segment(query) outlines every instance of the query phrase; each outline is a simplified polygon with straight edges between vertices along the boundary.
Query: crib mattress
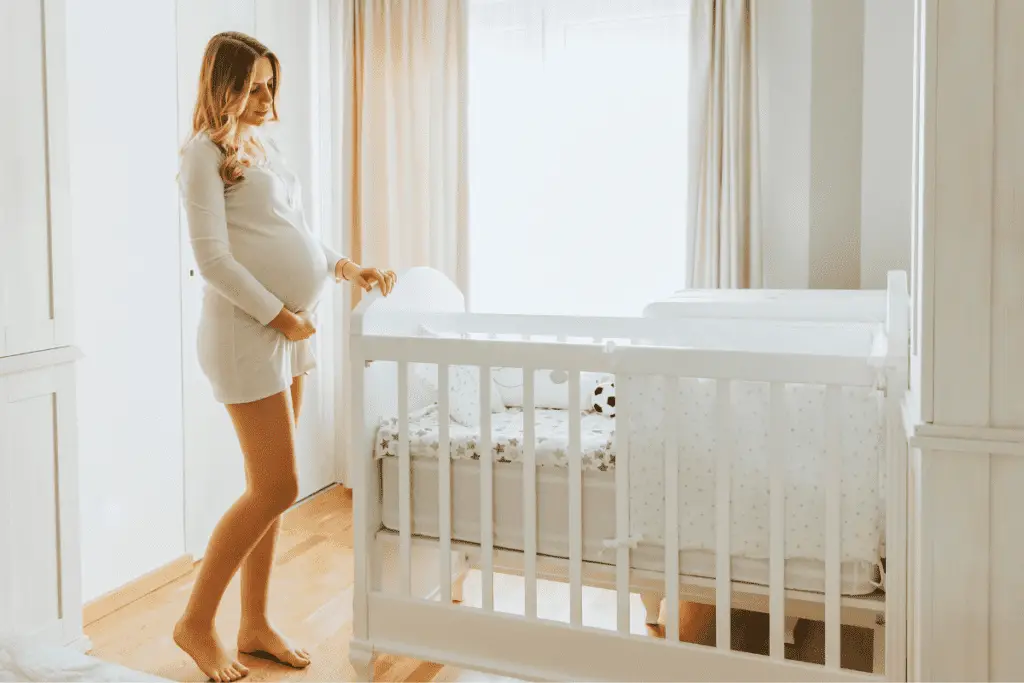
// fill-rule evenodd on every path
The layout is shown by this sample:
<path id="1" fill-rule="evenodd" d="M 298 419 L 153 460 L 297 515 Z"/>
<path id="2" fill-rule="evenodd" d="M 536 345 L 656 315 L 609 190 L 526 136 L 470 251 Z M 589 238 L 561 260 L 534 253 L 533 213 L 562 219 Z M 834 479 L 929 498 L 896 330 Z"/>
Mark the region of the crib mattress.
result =
<path id="1" fill-rule="evenodd" d="M 613 470 L 588 469 L 583 476 L 583 555 L 585 561 L 615 564 L 615 552 L 604 547 L 604 540 L 615 538 L 615 479 Z M 559 467 L 546 467 L 537 471 L 537 548 L 541 555 L 568 558 L 568 469 Z M 523 529 L 522 466 L 516 463 L 499 461 L 494 464 L 494 547 L 521 551 L 524 547 Z M 456 460 L 452 467 L 452 532 L 454 540 L 472 543 L 480 542 L 480 482 L 479 461 L 470 458 Z M 412 534 L 435 539 L 438 534 L 438 463 L 436 458 L 414 457 L 411 461 Z M 385 456 L 382 462 L 382 523 L 388 530 L 399 531 L 399 459 Z M 786 561 L 785 584 L 787 589 L 824 592 L 825 570 L 823 562 L 807 559 L 790 559 Z M 878 572 L 874 562 L 848 561 L 841 564 L 841 592 L 845 595 L 865 595 L 874 592 Z M 768 559 L 733 556 L 731 572 L 734 581 L 768 586 L 769 578 Z M 680 576 L 715 578 L 715 553 L 704 550 L 680 551 Z M 662 571 L 664 567 L 664 548 L 658 543 L 641 542 L 631 556 L 633 569 Z"/>

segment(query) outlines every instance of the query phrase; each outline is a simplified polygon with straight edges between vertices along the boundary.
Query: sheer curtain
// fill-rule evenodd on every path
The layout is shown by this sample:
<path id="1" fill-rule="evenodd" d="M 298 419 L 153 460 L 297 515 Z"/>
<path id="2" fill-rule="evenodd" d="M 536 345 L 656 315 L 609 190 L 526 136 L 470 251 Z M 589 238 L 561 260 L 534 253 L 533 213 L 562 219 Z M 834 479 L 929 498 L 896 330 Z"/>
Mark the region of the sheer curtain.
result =
<path id="1" fill-rule="evenodd" d="M 639 313 L 647 301 L 684 287 L 686 262 L 689 0 L 468 0 L 468 151 L 470 302 L 475 311 L 547 314 L 618 315 Z"/>

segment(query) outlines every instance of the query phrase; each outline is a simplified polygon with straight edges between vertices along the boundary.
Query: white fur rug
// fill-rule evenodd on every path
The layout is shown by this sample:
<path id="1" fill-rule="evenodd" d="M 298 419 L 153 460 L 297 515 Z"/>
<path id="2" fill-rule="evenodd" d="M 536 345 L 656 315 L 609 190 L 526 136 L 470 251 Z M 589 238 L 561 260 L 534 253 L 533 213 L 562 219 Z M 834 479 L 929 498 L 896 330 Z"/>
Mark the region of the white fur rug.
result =
<path id="1" fill-rule="evenodd" d="M 25 638 L 9 637 L 0 639 L 0 683 L 29 682 L 111 682 L 124 683 L 133 682 L 144 683 L 164 681 L 160 678 L 96 659 L 69 648 L 56 646 Z"/>

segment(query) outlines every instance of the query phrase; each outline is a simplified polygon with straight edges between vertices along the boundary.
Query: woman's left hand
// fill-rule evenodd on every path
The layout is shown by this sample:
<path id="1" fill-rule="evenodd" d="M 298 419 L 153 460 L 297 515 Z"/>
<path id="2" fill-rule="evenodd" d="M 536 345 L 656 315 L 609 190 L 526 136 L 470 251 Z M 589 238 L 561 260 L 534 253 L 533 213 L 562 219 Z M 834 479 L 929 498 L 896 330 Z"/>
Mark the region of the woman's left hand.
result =
<path id="1" fill-rule="evenodd" d="M 379 286 L 382 294 L 387 297 L 392 291 L 397 280 L 397 276 L 394 271 L 362 266 L 350 261 L 341 261 L 339 267 L 341 279 L 348 280 L 369 293 L 375 283 Z"/>

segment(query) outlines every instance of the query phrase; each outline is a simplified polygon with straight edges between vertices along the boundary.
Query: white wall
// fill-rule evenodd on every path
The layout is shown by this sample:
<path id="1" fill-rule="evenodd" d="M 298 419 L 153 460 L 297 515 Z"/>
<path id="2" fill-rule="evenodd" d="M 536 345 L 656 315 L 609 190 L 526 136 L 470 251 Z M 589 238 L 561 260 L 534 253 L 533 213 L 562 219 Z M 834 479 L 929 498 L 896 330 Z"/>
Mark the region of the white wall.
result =
<path id="1" fill-rule="evenodd" d="M 860 285 L 865 288 L 884 288 L 887 271 L 895 269 L 910 270 L 912 172 L 913 44 L 914 0 L 864 0 L 863 131 L 861 218 L 860 246 L 861 254 Z"/>
<path id="2" fill-rule="evenodd" d="M 861 0 L 813 2 L 811 48 L 811 137 L 809 287 L 816 289 L 856 289 L 860 287 L 861 159 L 864 34 L 864 8 Z"/>
<path id="3" fill-rule="evenodd" d="M 762 203 L 765 286 L 775 288 L 807 288 L 809 281 L 811 138 L 811 41 L 812 23 L 811 0 L 758 0 L 757 8 L 759 51 L 759 101 L 761 109 L 761 125 Z"/>
<path id="4" fill-rule="evenodd" d="M 67 3 L 72 219 L 77 342 L 86 355 L 78 370 L 83 582 L 83 598 L 90 600 L 176 558 L 184 553 L 178 203 L 175 181 L 178 148 L 174 0 L 93 0 Z"/>
<path id="5" fill-rule="evenodd" d="M 885 287 L 885 272 L 894 268 L 909 269 L 910 208 L 913 0 L 845 0 L 836 3 L 811 0 L 757 0 L 762 154 L 762 187 L 766 286 L 789 288 L 834 288 Z"/>

